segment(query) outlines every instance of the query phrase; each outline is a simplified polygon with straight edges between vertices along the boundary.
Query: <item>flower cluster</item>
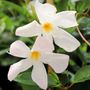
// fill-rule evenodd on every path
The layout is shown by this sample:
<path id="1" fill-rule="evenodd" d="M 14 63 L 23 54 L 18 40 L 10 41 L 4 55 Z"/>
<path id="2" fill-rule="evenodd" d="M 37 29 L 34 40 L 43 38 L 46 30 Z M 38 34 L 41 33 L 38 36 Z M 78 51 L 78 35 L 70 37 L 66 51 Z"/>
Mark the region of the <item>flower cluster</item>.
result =
<path id="1" fill-rule="evenodd" d="M 76 26 L 78 25 L 76 21 L 75 14 L 77 12 L 73 11 L 65 11 L 58 13 L 56 13 L 57 11 L 55 7 L 54 6 L 47 3 L 43 4 L 41 3 L 37 0 L 34 4 L 34 6 L 37 16 L 39 20 L 39 22 L 38 22 L 35 20 L 28 24 L 24 26 L 22 26 L 16 29 L 16 34 L 17 36 L 30 37 L 37 36 L 36 40 L 31 50 L 27 47 L 25 43 L 19 40 L 18 40 L 11 44 L 10 49 L 9 55 L 10 54 L 17 57 L 23 58 L 22 60 L 10 66 L 10 68 L 8 74 L 8 78 L 10 81 L 14 80 L 17 76 L 17 75 L 26 70 L 32 67 L 33 66 L 32 74 L 31 75 L 32 79 L 39 87 L 43 89 L 47 89 L 48 85 L 48 79 L 46 70 L 44 66 L 44 64 L 48 64 L 53 68 L 56 73 L 61 73 L 67 68 L 69 60 L 69 56 L 64 54 L 53 53 L 54 48 L 53 41 L 56 42 L 54 43 L 68 52 L 71 52 L 78 48 L 80 45 L 79 41 L 73 37 L 73 36 L 66 32 L 63 28 L 67 28 Z"/>

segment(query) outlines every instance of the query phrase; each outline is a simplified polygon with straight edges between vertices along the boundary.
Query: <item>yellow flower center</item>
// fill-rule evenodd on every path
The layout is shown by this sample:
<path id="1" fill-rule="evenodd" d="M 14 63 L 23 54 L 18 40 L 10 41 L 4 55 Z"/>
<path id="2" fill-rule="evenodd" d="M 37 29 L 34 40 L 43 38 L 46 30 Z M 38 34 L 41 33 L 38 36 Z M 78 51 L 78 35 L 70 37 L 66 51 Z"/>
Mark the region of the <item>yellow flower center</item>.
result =
<path id="1" fill-rule="evenodd" d="M 47 32 L 47 33 L 52 31 L 53 29 L 53 24 L 48 22 L 47 22 L 42 25 L 42 26 L 45 32 Z"/>
<path id="2" fill-rule="evenodd" d="M 37 51 L 33 51 L 33 53 L 32 51 L 29 57 L 32 57 L 30 58 L 36 61 L 40 59 L 41 55 L 41 53 Z"/>

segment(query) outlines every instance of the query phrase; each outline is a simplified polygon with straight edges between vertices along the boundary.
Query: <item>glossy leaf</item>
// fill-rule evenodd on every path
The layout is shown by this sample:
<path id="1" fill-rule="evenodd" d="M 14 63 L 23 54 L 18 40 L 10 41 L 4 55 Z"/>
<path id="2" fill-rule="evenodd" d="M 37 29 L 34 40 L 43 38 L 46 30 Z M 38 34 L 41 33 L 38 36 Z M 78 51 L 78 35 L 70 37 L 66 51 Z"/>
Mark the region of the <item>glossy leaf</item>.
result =
<path id="1" fill-rule="evenodd" d="M 24 72 L 21 74 L 19 74 L 15 80 L 15 81 L 23 84 L 32 86 L 36 86 L 36 84 L 32 81 L 31 76 L 31 70 L 27 70 L 29 71 Z M 48 81 L 49 83 L 48 82 L 49 86 L 55 87 L 59 87 L 57 86 L 61 84 L 60 83 L 57 75 L 53 72 L 54 73 L 49 74 L 48 79 L 50 80 Z"/>
<path id="2" fill-rule="evenodd" d="M 73 83 L 77 83 L 87 81 L 85 80 L 90 80 L 90 65 L 86 65 L 88 66 L 85 66 L 79 69 L 75 75 Z"/>

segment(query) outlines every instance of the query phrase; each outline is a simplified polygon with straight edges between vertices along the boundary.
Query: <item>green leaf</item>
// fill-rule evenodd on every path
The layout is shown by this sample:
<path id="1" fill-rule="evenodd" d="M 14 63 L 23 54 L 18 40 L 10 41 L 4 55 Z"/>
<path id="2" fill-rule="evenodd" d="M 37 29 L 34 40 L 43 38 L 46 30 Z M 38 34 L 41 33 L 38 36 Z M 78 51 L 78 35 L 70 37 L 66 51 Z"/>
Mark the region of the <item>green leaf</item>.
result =
<path id="1" fill-rule="evenodd" d="M 85 80 L 90 80 L 90 65 L 86 65 L 88 66 L 85 66 L 79 69 L 75 75 L 73 83 L 77 83 L 87 81 Z"/>
<path id="2" fill-rule="evenodd" d="M 19 13 L 23 14 L 24 15 L 28 14 L 28 12 L 25 8 L 21 7 L 18 5 L 14 3 L 4 0 L 0 0 L 0 8 L 3 8 L 5 10 L 9 9 L 13 9 L 17 11 Z"/>
<path id="3" fill-rule="evenodd" d="M 57 75 L 53 72 L 48 75 L 48 80 L 49 86 L 57 87 L 61 85 L 61 84 Z"/>
<path id="4" fill-rule="evenodd" d="M 87 9 L 90 8 L 90 0 L 79 0 L 76 5 L 76 10 L 79 12 L 83 12 Z"/>
<path id="5" fill-rule="evenodd" d="M 5 28 L 6 27 L 4 22 L 1 20 L 0 21 L 0 35 L 4 32 Z"/>
<path id="6" fill-rule="evenodd" d="M 36 85 L 32 80 L 31 77 L 31 71 L 29 70 L 27 71 L 22 73 L 18 75 L 16 79 L 14 80 L 16 81 L 23 84 L 28 85 L 33 85 L 31 86 Z"/>
<path id="7" fill-rule="evenodd" d="M 22 84 L 24 85 L 21 85 L 23 90 L 39 90 L 41 89 L 37 86 L 33 86 L 27 85 Z"/>
<path id="8" fill-rule="evenodd" d="M 69 9 L 71 10 L 75 10 L 75 6 L 77 4 L 71 0 L 69 0 L 68 3 Z"/>
<path id="9" fill-rule="evenodd" d="M 32 81 L 31 76 L 31 70 L 29 70 L 24 72 L 20 74 L 19 74 L 15 80 L 16 81 L 22 84 L 33 86 L 38 86 Z M 49 86 L 58 87 L 60 84 L 59 80 L 57 75 L 53 72 L 54 73 L 52 73 L 48 75 L 48 79 L 49 81 L 48 82 Z"/>
<path id="10" fill-rule="evenodd" d="M 84 45 L 83 43 L 81 47 L 80 45 L 80 50 L 83 52 L 87 52 L 87 50 L 88 48 L 86 43 L 84 43 Z"/>
<path id="11" fill-rule="evenodd" d="M 83 30 L 90 30 L 90 18 L 86 17 L 83 17 L 78 20 L 80 28 Z"/>
<path id="12" fill-rule="evenodd" d="M 63 11 L 68 9 L 68 0 L 55 0 L 55 4 L 58 11 Z"/>
<path id="13" fill-rule="evenodd" d="M 85 39 L 86 37 L 88 41 L 90 38 L 90 18 L 88 17 L 83 17 L 78 20 L 79 23 L 79 27 L 82 33 L 85 37 Z"/>
<path id="14" fill-rule="evenodd" d="M 4 54 L 9 50 L 7 49 L 3 49 L 5 50 L 0 50 L 0 56 Z"/>
<path id="15" fill-rule="evenodd" d="M 3 19 L 4 23 L 5 21 L 6 29 L 9 30 L 13 30 L 15 26 L 14 23 L 14 21 L 10 18 L 7 16 L 6 15 Z"/>

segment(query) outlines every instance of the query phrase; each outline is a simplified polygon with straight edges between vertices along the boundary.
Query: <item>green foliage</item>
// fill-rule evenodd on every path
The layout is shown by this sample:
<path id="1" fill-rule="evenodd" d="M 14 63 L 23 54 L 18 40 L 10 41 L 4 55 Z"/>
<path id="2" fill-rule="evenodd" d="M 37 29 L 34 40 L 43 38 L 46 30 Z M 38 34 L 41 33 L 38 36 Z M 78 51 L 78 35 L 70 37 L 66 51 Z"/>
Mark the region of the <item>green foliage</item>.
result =
<path id="1" fill-rule="evenodd" d="M 68 8 L 68 0 L 55 0 L 55 3 L 58 11 L 61 11 L 69 9 Z"/>
<path id="2" fill-rule="evenodd" d="M 18 75 L 16 79 L 14 80 L 22 84 L 27 85 L 34 86 L 38 86 L 32 81 L 31 76 L 31 70 L 28 70 L 28 71 L 21 73 L 23 74 Z M 49 74 L 48 77 L 49 81 L 48 85 L 51 87 L 56 87 L 60 86 L 60 82 L 57 75 L 53 72 Z"/>
<path id="3" fill-rule="evenodd" d="M 17 37 L 16 37 L 14 32 L 17 27 L 26 24 L 24 23 L 28 23 L 28 22 L 33 20 L 33 18 L 29 12 L 28 12 L 27 8 L 25 8 L 22 6 L 15 4 L 15 3 L 4 0 L 0 0 L 0 9 L 1 7 L 0 12 L 0 63 L 1 65 L 5 65 L 6 66 L 11 64 L 17 61 L 19 59 L 11 57 L 9 57 L 11 56 L 7 53 L 9 49 L 10 44 L 16 40 L 17 40 Z M 25 38 L 21 39 L 24 40 L 26 43 L 28 39 L 23 39 Z M 32 40 L 33 39 L 29 40 L 32 41 Z M 7 57 L 8 54 L 8 59 Z M 23 5 L 25 5 L 24 3 Z"/>
<path id="4" fill-rule="evenodd" d="M 33 10 L 33 13 L 30 13 L 27 8 L 26 4 L 27 4 L 29 0 L 26 0 L 26 2 L 27 3 L 23 2 L 25 0 L 20 0 L 16 1 L 12 0 L 0 0 L 0 66 L 8 66 L 18 61 L 18 58 L 13 57 L 8 54 L 8 51 L 11 43 L 19 39 L 25 42 L 31 48 L 35 40 L 35 38 L 29 38 L 19 37 L 15 36 L 15 31 L 17 27 L 24 25 L 34 20 L 35 19 L 37 19 L 35 12 L 33 7 L 30 8 Z M 68 85 L 77 83 L 77 85 L 79 85 L 78 83 L 84 82 L 88 80 L 90 80 L 90 48 L 81 38 L 75 28 L 68 28 L 67 31 L 74 36 L 81 42 L 81 46 L 75 51 L 71 53 L 68 53 L 66 52 L 62 49 L 55 46 L 55 52 L 68 54 L 70 57 L 70 61 L 69 66 L 66 71 L 61 74 L 58 74 L 58 75 L 53 72 L 48 75 L 48 77 L 49 87 L 53 90 L 55 89 L 60 90 L 60 88 L 66 87 Z M 57 12 L 68 10 L 76 10 L 77 12 L 76 17 L 77 15 L 77 22 L 78 20 L 80 30 L 87 40 L 90 41 L 90 0 L 76 0 L 78 1 L 72 0 L 54 0 L 54 3 L 58 11 Z M 24 72 L 17 76 L 18 77 L 14 80 L 17 82 L 22 86 L 23 90 L 40 90 L 40 88 L 32 81 L 31 76 L 31 70 L 27 70 L 29 71 Z M 73 88 L 72 90 L 74 90 Z"/>
<path id="5" fill-rule="evenodd" d="M 23 85 L 22 83 L 22 89 L 25 90 L 39 90 L 41 89 L 37 86 Z"/>
<path id="6" fill-rule="evenodd" d="M 85 80 L 90 80 L 90 65 L 86 65 L 88 66 L 83 66 L 83 67 L 79 69 L 75 75 L 73 83 L 77 83 L 87 81 Z"/>
<path id="7" fill-rule="evenodd" d="M 82 12 L 83 12 L 88 9 L 90 8 L 90 0 L 81 0 L 77 2 L 76 6 L 76 10 L 81 13 Z"/>
<path id="8" fill-rule="evenodd" d="M 88 35 L 89 37 L 90 33 L 90 18 L 88 17 L 83 17 L 78 20 L 80 28 L 82 31 L 84 35 Z"/>
<path id="9" fill-rule="evenodd" d="M 34 86 L 37 85 L 32 81 L 31 76 L 31 71 L 30 70 L 28 71 L 23 73 L 17 76 L 18 77 L 14 80 L 16 81 L 23 84 Z"/>

